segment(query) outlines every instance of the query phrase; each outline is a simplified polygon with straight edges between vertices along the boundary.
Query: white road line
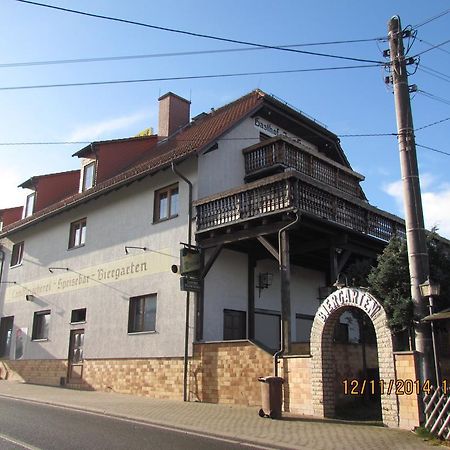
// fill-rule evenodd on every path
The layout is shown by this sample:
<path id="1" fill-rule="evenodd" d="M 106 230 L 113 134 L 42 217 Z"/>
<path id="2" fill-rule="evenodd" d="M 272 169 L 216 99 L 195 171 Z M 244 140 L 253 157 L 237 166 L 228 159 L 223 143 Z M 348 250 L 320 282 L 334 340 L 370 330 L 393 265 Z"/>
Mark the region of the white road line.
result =
<path id="1" fill-rule="evenodd" d="M 28 450 L 41 450 L 39 448 L 26 443 L 10 437 L 2 433 L 0 433 L 0 439 L 2 439 L 15 445 L 17 445 Z"/>

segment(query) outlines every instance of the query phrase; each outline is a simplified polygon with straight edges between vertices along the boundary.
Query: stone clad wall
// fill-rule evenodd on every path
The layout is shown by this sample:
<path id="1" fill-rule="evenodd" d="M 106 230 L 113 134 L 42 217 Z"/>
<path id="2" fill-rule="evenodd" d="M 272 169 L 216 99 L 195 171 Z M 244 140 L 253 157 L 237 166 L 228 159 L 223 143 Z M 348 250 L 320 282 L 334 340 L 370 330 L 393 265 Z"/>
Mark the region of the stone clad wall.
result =
<path id="1" fill-rule="evenodd" d="M 419 400 L 417 394 L 411 395 L 399 395 L 398 399 L 400 415 L 400 420 L 399 427 L 411 430 L 420 425 L 419 405 Z M 397 380 L 403 382 L 406 380 L 410 380 L 414 381 L 418 379 L 418 373 L 416 353 L 411 351 L 409 352 L 396 352 L 394 356 L 395 358 Z"/>
<path id="2" fill-rule="evenodd" d="M 67 377 L 67 361 L 59 360 L 4 360 L 0 362 L 0 379 L 15 381 L 20 381 L 38 384 L 54 386 L 60 385 L 61 378 Z"/>

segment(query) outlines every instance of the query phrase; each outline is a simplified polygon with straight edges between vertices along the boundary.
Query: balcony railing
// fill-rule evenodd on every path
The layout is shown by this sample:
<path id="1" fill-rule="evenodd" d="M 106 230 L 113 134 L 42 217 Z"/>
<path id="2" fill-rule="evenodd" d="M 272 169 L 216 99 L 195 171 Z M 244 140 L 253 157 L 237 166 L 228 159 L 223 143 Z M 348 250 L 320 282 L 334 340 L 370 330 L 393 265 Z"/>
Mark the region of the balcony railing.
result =
<path id="1" fill-rule="evenodd" d="M 404 236 L 404 226 L 402 221 L 398 218 L 375 208 L 358 199 L 353 199 L 347 195 L 341 196 L 335 189 L 321 188 L 308 182 L 307 178 L 300 174 L 291 172 L 276 175 L 244 185 L 237 189 L 218 194 L 195 202 L 197 210 L 197 233 L 215 229 L 295 209 L 312 217 L 328 221 L 348 228 L 359 233 L 387 241 L 395 234 Z"/>
<path id="2" fill-rule="evenodd" d="M 247 178 L 255 178 L 257 174 L 266 172 L 277 167 L 288 167 L 296 170 L 315 179 L 359 198 L 364 198 L 359 182 L 365 178 L 348 168 L 320 154 L 304 148 L 294 142 L 279 137 L 273 139 L 267 140 L 243 150 L 245 161 L 245 169 Z"/>

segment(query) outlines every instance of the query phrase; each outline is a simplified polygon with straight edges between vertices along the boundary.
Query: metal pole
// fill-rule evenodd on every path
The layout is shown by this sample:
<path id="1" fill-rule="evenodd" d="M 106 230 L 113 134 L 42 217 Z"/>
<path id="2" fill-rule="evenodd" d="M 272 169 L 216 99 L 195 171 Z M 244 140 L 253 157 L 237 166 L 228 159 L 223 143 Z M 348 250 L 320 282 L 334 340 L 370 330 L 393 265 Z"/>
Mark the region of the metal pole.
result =
<path id="1" fill-rule="evenodd" d="M 189 325 L 190 303 L 190 292 L 187 290 L 186 297 L 185 324 L 184 352 L 184 360 L 183 383 L 183 401 L 189 401 L 188 394 L 188 383 L 189 345 Z M 172 171 L 184 181 L 188 184 L 189 189 L 188 208 L 188 243 L 190 247 L 192 243 L 192 183 L 182 174 L 177 170 L 173 162 L 171 163 Z"/>
<path id="2" fill-rule="evenodd" d="M 434 364 L 436 380 L 436 387 L 438 388 L 440 385 L 439 361 L 438 358 L 437 346 L 435 332 L 435 326 L 433 318 L 431 317 L 430 326 L 431 324 L 431 331 L 432 341 L 434 360 Z M 429 298 L 429 312 L 431 316 L 432 316 L 434 312 L 434 305 L 433 298 L 431 295 Z"/>
<path id="3" fill-rule="evenodd" d="M 411 286 L 411 295 L 414 307 L 415 348 L 419 355 L 420 378 L 421 384 L 432 377 L 430 327 L 420 321 L 426 314 L 426 307 L 421 296 L 419 285 L 427 279 L 429 271 L 427 250 L 417 160 L 412 116 L 409 93 L 408 78 L 404 54 L 403 37 L 399 16 L 394 16 L 388 23 L 388 32 L 390 48 L 391 69 L 394 92 L 397 124 L 401 172 L 402 177 L 409 267 Z"/>

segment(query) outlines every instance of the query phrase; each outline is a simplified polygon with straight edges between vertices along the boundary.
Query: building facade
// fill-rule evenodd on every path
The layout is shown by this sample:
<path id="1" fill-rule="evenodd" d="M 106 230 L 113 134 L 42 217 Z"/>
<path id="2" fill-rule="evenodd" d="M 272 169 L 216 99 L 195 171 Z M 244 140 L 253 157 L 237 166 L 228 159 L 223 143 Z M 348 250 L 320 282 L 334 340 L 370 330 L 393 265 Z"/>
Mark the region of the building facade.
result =
<path id="1" fill-rule="evenodd" d="M 339 382 L 358 376 L 395 376 L 395 362 L 401 357 L 414 366 L 414 354 L 395 355 L 382 311 L 373 319 L 364 304 L 378 305 L 362 292 L 351 294 L 360 299 L 360 305 L 332 299 L 333 292 L 350 264 L 365 258 L 375 259 L 393 235 L 404 235 L 404 221 L 370 205 L 360 185 L 364 177 L 352 170 L 336 136 L 322 125 L 274 97 L 256 90 L 225 106 L 190 119 L 190 102 L 170 92 L 160 98 L 159 134 L 93 143 L 74 154 L 80 159 L 80 170 L 32 177 L 20 186 L 30 190 L 25 207 L 1 211 L 0 357 L 1 377 L 68 387 L 105 390 L 169 398 L 259 405 L 259 377 L 276 372 L 285 378 L 284 410 L 331 417 L 342 394 L 338 384 L 329 393 L 323 386 L 325 347 L 334 362 L 329 370 L 338 374 Z M 201 261 L 190 296 L 180 289 L 180 248 L 189 248 L 189 234 Z M 412 418 L 400 420 L 398 405 L 382 399 L 384 422 L 408 427 L 416 420 L 417 404 L 404 406 Z M 323 326 L 319 310 L 324 307 L 333 322 L 333 329 Z M 355 344 L 351 350 L 338 347 L 343 344 Z M 334 400 L 326 407 L 324 393 Z M 388 353 L 380 353 L 380 338 Z"/>

